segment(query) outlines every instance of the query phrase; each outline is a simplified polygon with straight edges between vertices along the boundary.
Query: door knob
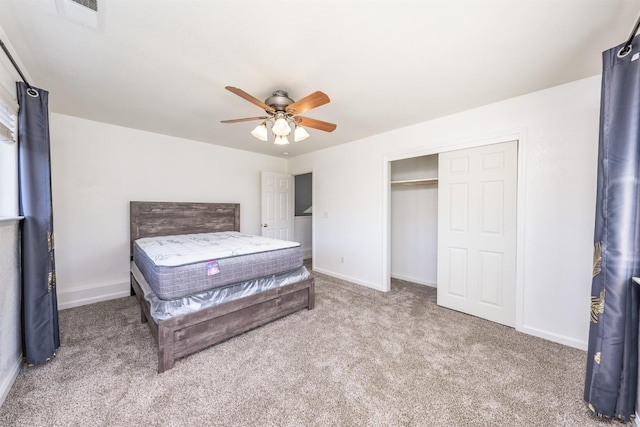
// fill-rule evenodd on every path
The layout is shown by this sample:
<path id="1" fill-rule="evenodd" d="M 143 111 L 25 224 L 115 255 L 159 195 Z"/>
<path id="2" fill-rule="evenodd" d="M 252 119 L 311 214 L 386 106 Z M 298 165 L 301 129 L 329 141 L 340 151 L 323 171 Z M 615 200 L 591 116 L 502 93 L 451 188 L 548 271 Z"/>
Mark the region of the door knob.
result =
<path id="1" fill-rule="evenodd" d="M 262 224 L 262 227 L 267 228 L 268 226 L 268 224 Z"/>

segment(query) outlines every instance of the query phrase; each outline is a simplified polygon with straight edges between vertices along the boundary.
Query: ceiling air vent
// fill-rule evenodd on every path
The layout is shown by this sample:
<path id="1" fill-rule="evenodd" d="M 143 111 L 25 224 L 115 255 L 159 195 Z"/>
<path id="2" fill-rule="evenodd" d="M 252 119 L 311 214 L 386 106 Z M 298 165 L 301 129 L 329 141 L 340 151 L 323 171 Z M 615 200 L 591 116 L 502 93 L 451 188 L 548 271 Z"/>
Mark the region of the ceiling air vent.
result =
<path id="1" fill-rule="evenodd" d="M 63 17 L 69 20 L 94 29 L 98 29 L 101 22 L 98 11 L 98 0 L 55 0 L 56 6 L 59 16 Z"/>
<path id="2" fill-rule="evenodd" d="M 97 0 L 70 0 L 73 1 L 73 2 L 90 9 L 96 12 L 98 11 L 98 7 Z"/>

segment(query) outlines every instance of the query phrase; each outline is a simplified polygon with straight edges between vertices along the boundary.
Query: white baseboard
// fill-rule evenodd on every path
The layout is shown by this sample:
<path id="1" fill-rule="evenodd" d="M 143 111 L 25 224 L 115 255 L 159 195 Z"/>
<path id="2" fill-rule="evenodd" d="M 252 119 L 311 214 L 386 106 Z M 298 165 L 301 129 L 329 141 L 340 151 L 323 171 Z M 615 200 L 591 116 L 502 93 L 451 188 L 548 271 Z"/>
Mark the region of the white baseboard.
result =
<path id="1" fill-rule="evenodd" d="M 526 326 L 523 326 L 519 331 L 527 334 L 548 340 L 554 342 L 578 349 L 586 351 L 588 347 L 588 343 L 585 341 L 577 340 L 577 339 L 553 333 L 535 328 Z"/>
<path id="2" fill-rule="evenodd" d="M 89 304 L 129 296 L 130 294 L 130 282 L 82 288 L 78 288 L 62 291 L 58 291 L 57 295 L 58 303 L 58 307 L 60 310 Z"/>
<path id="3" fill-rule="evenodd" d="M 397 274 L 396 274 L 392 272 L 391 274 L 391 278 L 392 278 L 418 284 L 436 288 L 437 286 L 438 285 L 434 282 L 428 281 L 414 277 Z"/>
<path id="4" fill-rule="evenodd" d="M 375 290 L 382 291 L 382 289 L 377 285 L 373 283 L 360 280 L 349 276 L 336 273 L 332 271 L 322 269 L 317 267 L 312 269 L 318 272 L 332 277 L 350 282 L 356 284 L 371 288 Z"/>
<path id="5" fill-rule="evenodd" d="M 312 248 L 303 248 L 303 259 L 311 259 L 312 257 Z"/>
<path id="6" fill-rule="evenodd" d="M 22 359 L 22 354 L 16 361 L 14 365 L 10 369 L 9 373 L 6 377 L 1 379 L 0 388 L 0 407 L 2 406 L 14 383 L 19 373 Z"/>

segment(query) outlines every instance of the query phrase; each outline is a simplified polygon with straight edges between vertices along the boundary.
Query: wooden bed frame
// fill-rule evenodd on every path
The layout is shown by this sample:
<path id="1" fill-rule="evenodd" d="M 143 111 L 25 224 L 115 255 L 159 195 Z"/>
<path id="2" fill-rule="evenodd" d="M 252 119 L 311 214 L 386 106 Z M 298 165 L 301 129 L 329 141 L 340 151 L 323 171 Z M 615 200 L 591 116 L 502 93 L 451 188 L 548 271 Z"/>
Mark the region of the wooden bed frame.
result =
<path id="1" fill-rule="evenodd" d="M 314 309 L 314 279 L 310 278 L 302 281 L 188 314 L 157 322 L 151 317 L 149 304 L 145 299 L 139 284 L 131 273 L 131 287 L 141 306 L 141 319 L 143 323 L 148 322 L 151 330 L 158 343 L 158 374 L 171 369 L 177 358 L 183 357 L 297 311 L 305 308 Z M 201 203 L 145 202 L 131 201 L 130 206 L 130 245 L 131 259 L 133 254 L 133 242 L 138 238 L 154 236 L 224 231 L 239 231 L 239 204 Z"/>

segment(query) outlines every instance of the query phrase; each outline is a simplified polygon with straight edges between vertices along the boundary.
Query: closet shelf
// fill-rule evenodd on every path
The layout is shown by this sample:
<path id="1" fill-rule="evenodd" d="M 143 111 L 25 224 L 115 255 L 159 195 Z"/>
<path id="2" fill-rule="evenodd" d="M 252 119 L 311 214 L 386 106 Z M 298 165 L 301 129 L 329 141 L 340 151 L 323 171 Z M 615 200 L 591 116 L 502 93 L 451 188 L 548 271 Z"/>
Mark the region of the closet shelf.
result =
<path id="1" fill-rule="evenodd" d="M 423 179 L 405 180 L 401 180 L 391 181 L 391 185 L 394 186 L 400 186 L 423 185 L 428 185 L 435 184 L 439 183 L 437 178 L 432 178 L 430 179 Z"/>

